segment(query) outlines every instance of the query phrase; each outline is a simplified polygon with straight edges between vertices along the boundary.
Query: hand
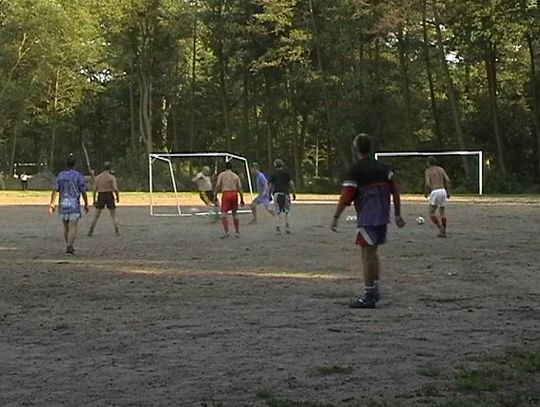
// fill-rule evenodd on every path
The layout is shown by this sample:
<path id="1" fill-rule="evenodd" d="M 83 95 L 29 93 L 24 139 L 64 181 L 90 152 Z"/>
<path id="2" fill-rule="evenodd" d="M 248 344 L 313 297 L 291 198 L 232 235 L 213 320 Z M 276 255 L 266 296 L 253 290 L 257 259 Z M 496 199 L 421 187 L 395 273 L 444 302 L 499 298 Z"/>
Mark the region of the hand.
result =
<path id="1" fill-rule="evenodd" d="M 398 228 L 400 228 L 404 227 L 406 223 L 403 218 L 399 215 L 398 215 L 396 216 L 395 217 L 395 222 Z"/>
<path id="2" fill-rule="evenodd" d="M 338 220 L 338 218 L 334 217 L 332 222 L 331 225 L 331 230 L 335 232 L 337 232 Z"/>
<path id="3" fill-rule="evenodd" d="M 426 193 L 424 195 L 425 198 L 428 198 L 429 195 Z"/>
<path id="4" fill-rule="evenodd" d="M 296 199 L 296 194 L 294 193 L 293 192 L 292 197 L 293 201 L 297 200 Z"/>
<path id="5" fill-rule="evenodd" d="M 49 207 L 49 212 L 51 215 L 54 214 L 56 207 L 56 205 L 54 204 L 50 204 Z"/>
<path id="6" fill-rule="evenodd" d="M 243 208 L 245 205 L 245 203 L 243 199 L 240 201 L 240 204 Z"/>
<path id="7" fill-rule="evenodd" d="M 115 201 L 117 202 L 115 203 L 119 203 L 120 201 L 118 196 Z"/>
<path id="8" fill-rule="evenodd" d="M 450 193 L 447 192 L 447 199 L 450 199 Z"/>

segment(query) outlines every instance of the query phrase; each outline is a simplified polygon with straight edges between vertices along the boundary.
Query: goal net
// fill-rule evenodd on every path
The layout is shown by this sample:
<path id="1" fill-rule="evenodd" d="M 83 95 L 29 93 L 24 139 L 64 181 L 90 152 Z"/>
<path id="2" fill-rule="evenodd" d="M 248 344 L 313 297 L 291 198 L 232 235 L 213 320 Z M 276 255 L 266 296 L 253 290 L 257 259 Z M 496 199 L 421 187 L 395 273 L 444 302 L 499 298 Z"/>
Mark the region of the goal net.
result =
<path id="1" fill-rule="evenodd" d="M 454 157 L 454 158 L 453 162 L 443 163 L 443 165 L 447 171 L 452 170 L 460 176 L 450 176 L 453 185 L 460 185 L 456 182 L 456 178 L 465 180 L 464 174 L 459 172 L 462 170 L 461 165 L 461 159 L 458 164 L 455 157 L 471 157 L 476 158 L 470 167 L 471 174 L 471 178 L 473 182 L 473 186 L 468 185 L 461 188 L 465 191 L 469 190 L 472 192 L 473 188 L 478 195 L 482 195 L 484 187 L 483 182 L 483 151 L 438 151 L 436 152 L 379 152 L 375 153 L 375 159 L 388 160 L 396 157 L 421 158 L 423 163 L 412 164 L 413 168 L 406 168 L 399 172 L 401 178 L 403 173 L 412 171 L 416 174 L 420 173 L 422 175 L 425 168 L 425 158 L 428 156 L 436 156 L 437 158 L 444 159 L 444 157 Z M 393 167 L 400 167 L 396 161 L 392 160 Z M 423 185 L 423 176 L 421 182 Z"/>
<path id="2" fill-rule="evenodd" d="M 247 158 L 230 153 L 222 152 L 204 152 L 200 153 L 149 153 L 149 180 L 150 216 L 187 216 L 216 214 L 217 209 L 211 205 L 206 205 L 199 196 L 199 191 L 193 177 L 205 167 L 210 169 L 210 177 L 213 188 L 219 171 L 223 170 L 226 162 L 233 161 L 237 163 L 234 168 L 240 177 L 244 188 L 247 186 L 250 194 L 253 195 L 253 191 L 249 163 Z"/>

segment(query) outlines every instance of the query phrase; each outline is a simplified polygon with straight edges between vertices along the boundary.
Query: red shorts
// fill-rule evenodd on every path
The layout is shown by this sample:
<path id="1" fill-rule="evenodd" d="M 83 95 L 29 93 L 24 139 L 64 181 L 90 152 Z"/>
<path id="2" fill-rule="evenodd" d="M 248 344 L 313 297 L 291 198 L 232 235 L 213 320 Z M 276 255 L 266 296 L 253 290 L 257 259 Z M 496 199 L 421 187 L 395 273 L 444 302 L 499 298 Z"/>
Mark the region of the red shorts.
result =
<path id="1" fill-rule="evenodd" d="M 387 225 L 382 225 L 378 226 L 371 226 L 359 227 L 357 235 L 356 244 L 362 247 L 369 246 L 377 246 L 386 243 Z"/>
<path id="2" fill-rule="evenodd" d="M 228 191 L 222 193 L 221 211 L 222 213 L 226 213 L 229 211 L 236 211 L 238 208 L 238 193 L 235 191 Z"/>

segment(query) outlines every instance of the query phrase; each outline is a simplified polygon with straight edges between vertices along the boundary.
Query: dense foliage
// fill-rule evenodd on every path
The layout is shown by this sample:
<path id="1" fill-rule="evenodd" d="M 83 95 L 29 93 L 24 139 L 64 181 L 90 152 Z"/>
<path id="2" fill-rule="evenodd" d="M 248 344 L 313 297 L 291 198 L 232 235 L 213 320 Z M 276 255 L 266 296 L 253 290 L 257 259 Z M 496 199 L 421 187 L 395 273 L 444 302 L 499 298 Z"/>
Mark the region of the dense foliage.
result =
<path id="1" fill-rule="evenodd" d="M 82 157 L 84 145 L 94 166 L 107 159 L 115 162 L 126 185 L 146 184 L 146 154 L 151 151 L 234 151 L 266 167 L 277 157 L 284 158 L 300 186 L 327 189 L 333 184 L 350 158 L 350 140 L 359 130 L 375 135 L 379 150 L 483 150 L 486 154 L 487 185 L 500 190 L 510 190 L 520 184 L 534 185 L 540 177 L 540 82 L 538 71 L 540 43 L 540 0 L 190 0 L 0 0 L 0 168 L 11 173 L 16 162 L 36 162 L 55 172 L 71 150 Z M 461 179 L 472 181 L 476 162 L 451 160 L 447 163 Z"/>

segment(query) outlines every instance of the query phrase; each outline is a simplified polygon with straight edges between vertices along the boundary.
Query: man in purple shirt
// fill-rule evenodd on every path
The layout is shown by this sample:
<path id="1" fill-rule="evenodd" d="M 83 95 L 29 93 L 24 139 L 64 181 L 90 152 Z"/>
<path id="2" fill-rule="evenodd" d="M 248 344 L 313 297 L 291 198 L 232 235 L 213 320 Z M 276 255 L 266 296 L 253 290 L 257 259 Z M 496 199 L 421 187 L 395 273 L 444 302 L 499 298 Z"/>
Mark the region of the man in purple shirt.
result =
<path id="1" fill-rule="evenodd" d="M 378 284 L 380 269 L 377 248 L 386 242 L 387 225 L 390 221 L 390 198 L 393 198 L 396 225 L 400 228 L 404 226 L 405 222 L 401 216 L 400 195 L 392 171 L 384 164 L 373 159 L 370 155 L 372 142 L 369 136 L 363 133 L 356 136 L 353 142 L 353 151 L 357 156 L 358 160 L 349 170 L 345 179 L 340 200 L 337 206 L 331 228 L 336 231 L 338 219 L 346 207 L 354 202 L 357 215 L 358 232 L 356 242 L 362 249 L 362 256 L 364 273 L 365 295 L 359 298 L 350 304 L 350 308 L 374 308 L 379 296 Z"/>
<path id="2" fill-rule="evenodd" d="M 67 165 L 68 169 L 60 172 L 57 177 L 51 196 L 49 210 L 52 215 L 56 209 L 56 195 L 59 194 L 58 207 L 60 216 L 63 222 L 64 228 L 64 237 L 66 244 L 66 253 L 71 254 L 75 254 L 74 244 L 76 237 L 78 226 L 78 222 L 81 217 L 80 197 L 82 195 L 84 203 L 84 209 L 87 214 L 89 211 L 88 200 L 86 190 L 86 181 L 84 176 L 78 171 L 74 169 L 76 162 L 74 157 L 70 155 L 67 160 Z"/>
<path id="3" fill-rule="evenodd" d="M 252 202 L 250 206 L 252 211 L 253 219 L 249 222 L 253 224 L 257 222 L 257 211 L 256 209 L 257 205 L 262 205 L 273 218 L 275 215 L 271 205 L 270 194 L 269 187 L 267 179 L 260 169 L 257 163 L 252 163 L 252 171 L 254 172 L 256 179 L 256 183 L 257 195 Z"/>

